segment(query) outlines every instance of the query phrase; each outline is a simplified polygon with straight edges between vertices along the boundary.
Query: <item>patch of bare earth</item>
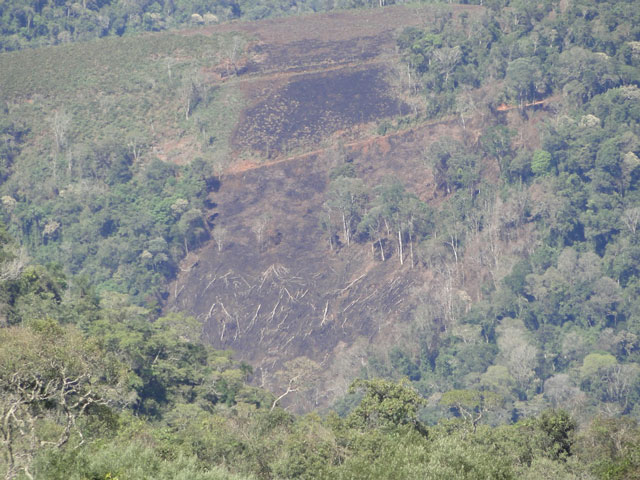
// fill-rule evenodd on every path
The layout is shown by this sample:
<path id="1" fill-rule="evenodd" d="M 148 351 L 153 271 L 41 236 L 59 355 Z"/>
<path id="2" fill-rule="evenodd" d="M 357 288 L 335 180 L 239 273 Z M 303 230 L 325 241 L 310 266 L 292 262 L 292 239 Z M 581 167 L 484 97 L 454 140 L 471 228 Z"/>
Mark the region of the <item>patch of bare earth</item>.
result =
<path id="1" fill-rule="evenodd" d="M 167 308 L 195 315 L 204 323 L 204 339 L 217 348 L 230 348 L 255 367 L 256 382 L 279 394 L 297 378 L 297 393 L 286 398 L 301 410 L 326 405 L 345 392 L 349 382 L 366 365 L 371 346 L 389 346 L 400 339 L 398 325 L 407 325 L 425 287 L 441 280 L 432 269 L 411 268 L 410 261 L 401 266 L 392 241 L 385 244 L 386 260 L 368 243 L 330 247 L 327 233 L 321 228 L 329 171 L 336 166 L 334 156 L 322 149 L 333 137 L 346 138 L 345 155 L 371 188 L 395 176 L 424 201 L 437 202 L 433 178 L 424 161 L 425 146 L 442 135 L 464 135 L 456 120 L 427 124 L 402 132 L 381 137 L 366 137 L 365 127 L 379 119 L 405 113 L 406 106 L 392 95 L 384 70 L 395 54 L 394 32 L 402 27 L 424 23 L 430 11 L 398 7 L 235 24 L 193 30 L 184 34 L 240 30 L 254 36 L 253 58 L 240 76 L 223 80 L 236 83 L 246 95 L 248 106 L 237 125 L 232 141 L 238 158 L 245 151 L 258 161 L 236 160 L 222 177 L 219 191 L 211 193 L 209 217 L 215 237 L 198 251 L 172 286 Z M 478 11 L 479 7 L 454 7 L 454 12 Z M 291 150 L 303 153 L 292 157 Z"/>
<path id="2" fill-rule="evenodd" d="M 170 137 L 153 147 L 153 152 L 154 156 L 165 162 L 170 162 L 179 165 L 186 165 L 194 158 L 195 154 L 200 148 L 199 142 L 194 138 L 190 136 L 187 136 L 177 139 Z"/>
<path id="3" fill-rule="evenodd" d="M 336 132 L 346 130 L 381 119 L 409 113 L 409 106 L 394 97 L 388 81 L 388 67 L 398 60 L 395 37 L 397 32 L 406 27 L 425 24 L 433 18 L 434 9 L 430 7 L 414 8 L 396 6 L 384 8 L 300 16 L 254 22 L 239 22 L 182 31 L 184 35 L 239 32 L 253 39 L 241 61 L 237 76 L 228 76 L 228 70 L 214 65 L 202 67 L 210 82 L 222 81 L 235 84 L 243 91 L 248 107 L 242 115 L 231 139 L 235 151 L 241 157 L 272 157 L 288 154 L 292 151 L 317 148 L 320 142 Z M 483 8 L 475 6 L 450 6 L 453 14 L 480 12 Z"/>

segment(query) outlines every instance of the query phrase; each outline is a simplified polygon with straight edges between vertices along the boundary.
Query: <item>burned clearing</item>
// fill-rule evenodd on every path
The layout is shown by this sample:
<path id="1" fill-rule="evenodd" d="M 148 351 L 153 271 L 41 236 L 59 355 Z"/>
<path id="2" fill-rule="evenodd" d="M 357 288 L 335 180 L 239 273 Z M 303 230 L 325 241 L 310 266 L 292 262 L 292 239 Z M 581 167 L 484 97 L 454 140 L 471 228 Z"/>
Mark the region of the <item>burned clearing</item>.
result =
<path id="1" fill-rule="evenodd" d="M 248 40 L 247 49 L 235 66 L 237 75 L 229 76 L 229 65 L 209 65 L 202 69 L 211 82 L 226 82 L 242 91 L 247 107 L 240 115 L 230 140 L 234 153 L 233 157 L 267 158 L 281 157 L 296 151 L 311 150 L 337 132 L 347 131 L 353 139 L 362 125 L 409 112 L 410 108 L 396 98 L 398 93 L 390 87 L 390 73 L 398 60 L 396 36 L 403 28 L 424 24 L 434 18 L 435 9 L 427 7 L 392 6 L 387 8 L 356 12 L 350 11 L 212 26 L 183 31 L 182 35 L 239 34 Z M 480 11 L 481 7 L 458 4 L 450 10 L 455 15 Z"/>
<path id="2" fill-rule="evenodd" d="M 359 69 L 343 69 L 320 73 L 298 75 L 244 112 L 242 119 L 235 132 L 233 141 L 237 148 L 254 151 L 268 158 L 274 155 L 307 145 L 317 144 L 334 133 L 361 124 L 382 118 L 408 113 L 409 108 L 403 103 L 393 98 L 390 94 L 383 67 L 377 65 Z"/>
<path id="3" fill-rule="evenodd" d="M 280 388 L 276 374 L 288 360 L 304 357 L 324 366 L 315 373 L 318 384 L 315 401 L 325 406 L 344 391 L 323 391 L 329 384 L 336 385 L 336 378 L 345 378 L 345 386 L 367 356 L 359 338 L 381 345 L 393 340 L 393 325 L 407 322 L 415 305 L 406 294 L 425 282 L 424 271 L 400 267 L 392 245 L 388 245 L 389 258 L 384 262 L 372 255 L 369 244 L 342 245 L 336 250 L 330 250 L 327 234 L 320 226 L 332 159 L 326 154 L 309 154 L 271 165 L 252 169 L 223 178 L 219 191 L 211 193 L 215 229 L 224 230 L 226 237 L 221 245 L 211 242 L 198 252 L 198 259 L 187 266 L 171 289 L 168 309 L 194 314 L 204 325 L 204 339 L 216 347 L 234 349 L 239 357 L 251 363 L 264 381 L 275 389 Z M 433 197 L 433 179 L 421 159 L 424 142 L 455 126 L 448 124 L 435 124 L 397 136 L 381 137 L 346 145 L 347 154 L 361 175 L 375 185 L 395 175 L 422 197 L 428 199 Z M 355 364 L 347 367 L 334 364 L 347 349 Z"/>
<path id="4" fill-rule="evenodd" d="M 233 349 L 238 357 L 254 365 L 256 382 L 277 391 L 289 382 L 282 375 L 291 361 L 311 362 L 313 393 L 298 396 L 298 410 L 328 404 L 346 391 L 349 381 L 361 371 L 372 346 L 390 347 L 398 338 L 397 328 L 410 320 L 417 299 L 411 294 L 431 281 L 432 272 L 400 265 L 391 242 L 385 248 L 386 262 L 373 252 L 370 244 L 330 245 L 328 234 L 322 227 L 329 173 L 339 162 L 350 161 L 370 188 L 396 178 L 424 201 L 433 201 L 435 193 L 433 178 L 423 159 L 425 146 L 441 135 L 463 135 L 456 121 L 443 121 L 384 136 L 371 136 L 375 121 L 407 114 L 409 109 L 390 87 L 390 68 L 397 59 L 394 36 L 396 29 L 425 22 L 425 13 L 405 6 L 367 12 L 349 12 L 216 27 L 210 31 L 241 31 L 256 39 L 249 50 L 253 56 L 240 76 L 223 80 L 243 92 L 248 106 L 242 113 L 232 136 L 233 154 L 218 191 L 211 193 L 209 217 L 213 239 L 194 254 L 172 286 L 166 309 L 195 315 L 204 325 L 203 338 L 217 348 Z M 337 138 L 344 147 L 341 160 L 323 147 Z M 473 8 L 457 7 L 457 14 Z"/>

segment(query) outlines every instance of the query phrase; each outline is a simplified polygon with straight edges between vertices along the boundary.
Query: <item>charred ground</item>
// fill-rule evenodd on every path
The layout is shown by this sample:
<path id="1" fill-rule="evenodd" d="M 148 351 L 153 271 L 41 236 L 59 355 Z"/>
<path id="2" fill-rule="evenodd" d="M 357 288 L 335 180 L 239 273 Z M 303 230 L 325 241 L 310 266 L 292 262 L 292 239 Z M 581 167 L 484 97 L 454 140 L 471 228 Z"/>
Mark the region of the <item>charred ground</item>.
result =
<path id="1" fill-rule="evenodd" d="M 305 409 L 327 404 L 345 392 L 350 380 L 362 370 L 372 346 L 389 347 L 398 339 L 396 326 L 407 322 L 416 304 L 415 291 L 432 281 L 431 272 L 399 265 L 391 244 L 385 247 L 388 257 L 384 263 L 368 244 L 330 249 L 327 233 L 320 227 L 330 170 L 343 161 L 351 162 L 370 188 L 396 177 L 423 200 L 433 200 L 435 190 L 432 176 L 424 161 L 424 147 L 441 135 L 462 135 L 462 129 L 455 120 L 426 125 L 383 137 L 373 134 L 376 121 L 408 113 L 408 108 L 389 85 L 389 69 L 398 58 L 395 52 L 394 30 L 423 22 L 421 11 L 402 7 L 361 13 L 334 14 L 234 26 L 255 37 L 245 69 L 237 77 L 222 80 L 235 83 L 244 93 L 248 105 L 241 115 L 232 138 L 234 150 L 232 165 L 221 179 L 220 189 L 210 195 L 211 210 L 208 215 L 213 231 L 225 233 L 190 256 L 173 287 L 167 308 L 192 313 L 204 323 L 204 338 L 217 348 L 230 348 L 256 368 L 256 381 L 277 391 L 284 388 L 292 375 L 309 375 L 310 391 L 297 398 L 297 407 Z M 330 145 L 343 144 L 339 160 Z"/>
<path id="2" fill-rule="evenodd" d="M 210 212 L 214 227 L 225 232 L 225 238 L 204 247 L 185 266 L 185 270 L 173 287 L 168 308 L 195 314 L 203 323 L 205 339 L 218 348 L 231 348 L 256 368 L 259 378 L 277 390 L 287 381 L 280 376 L 286 361 L 302 358 L 311 360 L 310 371 L 318 383 L 314 394 L 307 398 L 303 408 L 326 404 L 345 391 L 350 379 L 365 365 L 370 345 L 391 346 L 397 339 L 394 326 L 407 321 L 416 303 L 412 293 L 431 279 L 430 272 L 399 265 L 392 244 L 386 245 L 387 261 L 381 262 L 379 254 L 373 254 L 369 244 L 330 249 L 327 234 L 320 226 L 330 170 L 335 164 L 330 152 L 319 152 L 283 160 L 270 165 L 255 167 L 224 177 L 219 190 L 210 196 L 214 206 Z M 421 158 L 424 145 L 440 135 L 455 130 L 454 123 L 427 126 L 401 134 L 358 141 L 345 147 L 347 157 L 372 187 L 393 176 L 399 178 L 426 201 L 434 196 L 433 177 Z"/>
<path id="3" fill-rule="evenodd" d="M 384 67 L 379 64 L 359 69 L 347 68 L 327 72 L 304 74 L 292 78 L 281 87 L 268 94 L 266 98 L 245 111 L 234 135 L 234 144 L 240 148 L 259 152 L 265 158 L 308 145 L 318 144 L 335 132 L 344 130 L 382 118 L 409 113 L 409 109 L 404 103 L 392 97 L 386 80 Z"/>

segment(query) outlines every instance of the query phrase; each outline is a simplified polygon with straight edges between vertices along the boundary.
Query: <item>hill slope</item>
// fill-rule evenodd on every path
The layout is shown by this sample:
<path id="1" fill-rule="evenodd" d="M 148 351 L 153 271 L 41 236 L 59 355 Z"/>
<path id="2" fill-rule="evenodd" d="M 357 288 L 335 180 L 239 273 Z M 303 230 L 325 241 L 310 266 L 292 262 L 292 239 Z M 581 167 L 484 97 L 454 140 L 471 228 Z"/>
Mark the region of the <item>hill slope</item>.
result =
<path id="1" fill-rule="evenodd" d="M 189 312 L 202 320 L 205 339 L 219 347 L 231 347 L 257 367 L 254 381 L 272 386 L 300 409 L 327 403 L 343 394 L 351 376 L 408 377 L 431 403 L 421 414 L 432 421 L 450 412 L 442 396 L 461 389 L 473 398 L 490 391 L 502 399 L 486 421 L 497 423 L 534 414 L 546 406 L 563 406 L 584 419 L 598 412 L 636 415 L 640 382 L 637 286 L 638 230 L 640 35 L 637 2 L 512 3 L 507 8 L 458 6 L 400 7 L 204 27 L 177 32 L 99 41 L 0 55 L 0 77 L 3 87 L 1 170 L 3 217 L 11 232 L 40 263 L 58 262 L 79 286 L 89 277 L 101 295 L 128 294 L 141 305 Z M 3 306 L 3 322 L 19 322 L 20 312 Z"/>
<path id="2" fill-rule="evenodd" d="M 399 27 L 421 22 L 428 11 L 395 8 L 378 11 L 324 15 L 301 19 L 271 20 L 249 31 L 259 40 L 249 51 L 258 53 L 238 78 L 228 80 L 240 86 L 249 100 L 232 137 L 237 160 L 223 176 L 220 189 L 208 197 L 215 206 L 207 212 L 216 230 L 224 235 L 192 254 L 171 290 L 168 309 L 192 313 L 205 323 L 205 338 L 218 348 L 230 348 L 259 368 L 261 381 L 278 389 L 290 374 L 283 365 L 296 359 L 308 360 L 308 374 L 316 378 L 316 388 L 307 397 L 323 405 L 345 392 L 351 378 L 365 365 L 370 344 L 389 349 L 393 343 L 393 324 L 409 322 L 416 301 L 411 293 L 433 278 L 432 274 L 409 266 L 399 269 L 394 258 L 382 263 L 368 246 L 333 251 L 322 226 L 331 170 L 348 161 L 370 189 L 390 179 L 399 179 L 426 201 L 434 195 L 433 178 L 422 157 L 425 148 L 444 132 L 462 134 L 462 129 L 453 121 L 430 124 L 384 138 L 374 134 L 371 122 L 408 113 L 408 106 L 393 96 L 399 93 L 388 84 L 398 59 L 393 32 Z M 287 151 L 313 149 L 311 153 L 287 156 Z M 343 145 L 341 152 L 328 146 L 339 142 Z M 263 164 L 259 158 L 274 159 Z"/>

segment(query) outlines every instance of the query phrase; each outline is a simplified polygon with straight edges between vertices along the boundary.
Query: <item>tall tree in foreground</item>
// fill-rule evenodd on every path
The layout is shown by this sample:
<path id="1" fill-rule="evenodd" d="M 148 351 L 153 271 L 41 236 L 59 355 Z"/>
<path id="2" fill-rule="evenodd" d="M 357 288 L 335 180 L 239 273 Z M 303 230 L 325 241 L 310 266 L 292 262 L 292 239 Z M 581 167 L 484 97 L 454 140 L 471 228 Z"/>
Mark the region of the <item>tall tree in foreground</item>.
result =
<path id="1" fill-rule="evenodd" d="M 85 442 L 80 420 L 86 415 L 96 418 L 107 412 L 110 405 L 120 402 L 126 371 L 123 365 L 104 354 L 95 341 L 88 341 L 74 328 L 61 326 L 52 320 L 32 321 L 30 327 L 11 327 L 0 329 L 0 434 L 3 453 L 0 468 L 7 479 L 16 478 L 20 472 L 32 479 L 36 473 L 31 470 L 33 461 L 36 455 L 49 448 L 59 449 L 72 441 L 76 446 Z"/>

